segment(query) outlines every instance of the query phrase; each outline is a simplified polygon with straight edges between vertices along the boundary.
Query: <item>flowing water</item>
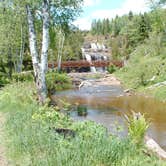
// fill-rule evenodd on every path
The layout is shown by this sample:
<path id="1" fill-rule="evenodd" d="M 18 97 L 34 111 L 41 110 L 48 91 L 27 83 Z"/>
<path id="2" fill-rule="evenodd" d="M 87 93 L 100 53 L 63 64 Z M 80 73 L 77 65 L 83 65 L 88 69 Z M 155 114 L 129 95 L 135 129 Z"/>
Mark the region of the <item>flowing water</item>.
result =
<path id="1" fill-rule="evenodd" d="M 80 49 L 82 50 L 83 59 L 87 60 L 90 63 L 92 63 L 92 59 L 94 61 L 99 60 L 97 61 L 102 60 L 108 60 L 108 56 L 107 56 L 100 51 L 105 51 L 106 49 L 105 45 L 103 44 L 95 43 L 91 43 L 90 46 L 91 51 L 90 52 L 88 48 L 88 50 L 85 48 Z M 104 67 L 96 67 L 92 66 L 91 65 L 90 70 L 92 73 L 101 72 L 105 72 L 106 70 L 106 68 Z"/>
<path id="2" fill-rule="evenodd" d="M 92 120 L 103 125 L 108 128 L 109 131 L 120 136 L 124 136 L 127 135 L 127 130 L 126 123 L 123 117 L 124 113 L 131 113 L 130 111 L 132 110 L 136 112 L 140 112 L 145 114 L 145 115 L 151 122 L 150 126 L 147 133 L 150 136 L 166 150 L 166 103 L 158 101 L 152 98 L 148 98 L 144 96 L 139 95 L 125 96 L 122 88 L 118 86 L 87 86 L 77 90 L 70 90 L 61 92 L 57 94 L 58 98 L 64 99 L 69 102 L 73 104 L 78 103 L 81 105 L 86 105 L 88 109 L 88 116 L 84 117 L 77 116 L 77 112 L 72 112 L 71 115 L 75 120 Z"/>

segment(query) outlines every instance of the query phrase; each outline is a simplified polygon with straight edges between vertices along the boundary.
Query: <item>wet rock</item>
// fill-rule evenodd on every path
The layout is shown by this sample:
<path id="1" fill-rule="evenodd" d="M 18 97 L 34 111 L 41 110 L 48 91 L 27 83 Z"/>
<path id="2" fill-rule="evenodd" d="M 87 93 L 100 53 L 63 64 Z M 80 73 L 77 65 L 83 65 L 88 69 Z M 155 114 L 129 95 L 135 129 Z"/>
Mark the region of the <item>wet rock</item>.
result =
<path id="1" fill-rule="evenodd" d="M 52 128 L 55 132 L 63 136 L 65 137 L 63 138 L 71 137 L 75 137 L 76 133 L 74 130 L 63 128 Z"/>

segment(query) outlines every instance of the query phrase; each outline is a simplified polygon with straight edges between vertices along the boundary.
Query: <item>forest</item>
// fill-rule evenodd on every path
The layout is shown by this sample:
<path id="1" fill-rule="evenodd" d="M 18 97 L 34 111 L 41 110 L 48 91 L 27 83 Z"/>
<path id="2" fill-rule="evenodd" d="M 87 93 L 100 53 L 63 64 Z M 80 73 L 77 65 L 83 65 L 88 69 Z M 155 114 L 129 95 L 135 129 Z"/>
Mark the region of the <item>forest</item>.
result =
<path id="1" fill-rule="evenodd" d="M 161 87 L 155 87 L 155 86 L 151 89 L 146 89 L 147 93 L 150 93 L 156 97 L 160 99 L 165 100 L 166 89 L 162 85 L 166 78 L 165 76 L 166 70 L 166 48 L 165 50 L 166 42 L 166 30 L 165 32 L 166 24 L 165 20 L 166 14 L 166 10 L 161 7 L 163 2 L 161 2 L 161 6 L 154 4 L 151 5 L 151 11 L 147 13 L 134 15 L 131 11 L 130 13 L 121 17 L 116 16 L 115 19 L 109 20 L 110 19 L 98 20 L 93 20 L 91 27 L 91 34 L 95 36 L 105 36 L 105 42 L 111 49 L 111 55 L 113 59 L 122 59 L 126 62 L 126 66 L 122 69 L 116 72 L 116 74 L 122 81 L 127 87 L 138 90 L 143 91 L 148 87 L 157 84 L 161 83 Z"/>
<path id="2" fill-rule="evenodd" d="M 166 165 L 166 140 L 165 136 L 166 116 L 166 10 L 166 0 L 147 0 L 148 11 L 137 14 L 131 11 L 121 16 L 117 14 L 115 18 L 93 19 L 90 30 L 80 30 L 77 26 L 73 25 L 73 21 L 80 17 L 84 10 L 85 0 L 23 0 L 0 0 L 0 143 L 0 166 L 20 166 L 82 166 L 146 166 Z M 86 61 L 91 66 L 80 72 L 75 68 L 69 70 L 61 68 L 64 61 Z M 94 57 L 98 57 L 99 61 L 109 61 L 109 66 L 99 67 L 92 66 Z M 104 47 L 100 49 L 93 50 L 92 45 Z M 119 66 L 112 63 L 113 61 L 123 63 Z M 49 67 L 56 62 L 58 67 Z M 91 70 L 96 68 L 100 70 Z"/>

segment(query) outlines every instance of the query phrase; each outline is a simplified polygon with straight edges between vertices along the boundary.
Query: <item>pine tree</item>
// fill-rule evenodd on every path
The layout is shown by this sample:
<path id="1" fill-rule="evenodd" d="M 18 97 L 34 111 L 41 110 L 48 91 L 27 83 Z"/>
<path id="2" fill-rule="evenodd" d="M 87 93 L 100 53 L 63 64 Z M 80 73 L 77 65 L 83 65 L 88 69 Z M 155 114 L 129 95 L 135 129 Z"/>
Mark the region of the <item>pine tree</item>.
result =
<path id="1" fill-rule="evenodd" d="M 131 22 L 133 18 L 133 13 L 134 12 L 130 11 L 128 17 Z"/>

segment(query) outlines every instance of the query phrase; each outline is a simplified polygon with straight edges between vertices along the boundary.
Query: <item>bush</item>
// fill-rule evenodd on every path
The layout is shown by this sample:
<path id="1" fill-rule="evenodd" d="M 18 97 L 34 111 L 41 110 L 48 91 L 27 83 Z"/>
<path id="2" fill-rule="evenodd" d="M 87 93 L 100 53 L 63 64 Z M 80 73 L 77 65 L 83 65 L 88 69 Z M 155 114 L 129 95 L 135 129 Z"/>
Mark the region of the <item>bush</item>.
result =
<path id="1" fill-rule="evenodd" d="M 111 66 L 108 66 L 107 70 L 110 74 L 114 73 L 117 69 L 118 68 L 114 65 L 109 65 Z"/>
<path id="2" fill-rule="evenodd" d="M 86 116 L 88 114 L 87 110 L 87 106 L 82 105 L 78 105 L 76 109 L 78 115 L 81 116 Z"/>
<path id="3" fill-rule="evenodd" d="M 17 82 L 20 81 L 21 82 L 28 81 L 32 81 L 33 80 L 33 76 L 32 72 L 27 72 L 29 71 L 20 73 L 15 73 L 12 75 L 12 79 Z"/>
<path id="4" fill-rule="evenodd" d="M 49 72 L 46 75 L 46 81 L 47 87 L 49 92 L 55 91 L 59 91 L 71 88 L 72 87 L 72 83 L 70 79 L 67 75 L 68 74 L 63 73 Z"/>
<path id="5" fill-rule="evenodd" d="M 0 87 L 2 87 L 10 82 L 9 78 L 8 78 L 6 74 L 5 76 L 5 74 L 0 72 Z"/>
<path id="6" fill-rule="evenodd" d="M 142 115 L 139 113 L 134 113 L 133 111 L 132 116 L 131 114 L 128 118 L 128 130 L 130 139 L 136 144 L 138 145 L 142 145 L 143 143 L 145 134 L 149 126 L 148 122 L 145 119 L 144 115 Z"/>

